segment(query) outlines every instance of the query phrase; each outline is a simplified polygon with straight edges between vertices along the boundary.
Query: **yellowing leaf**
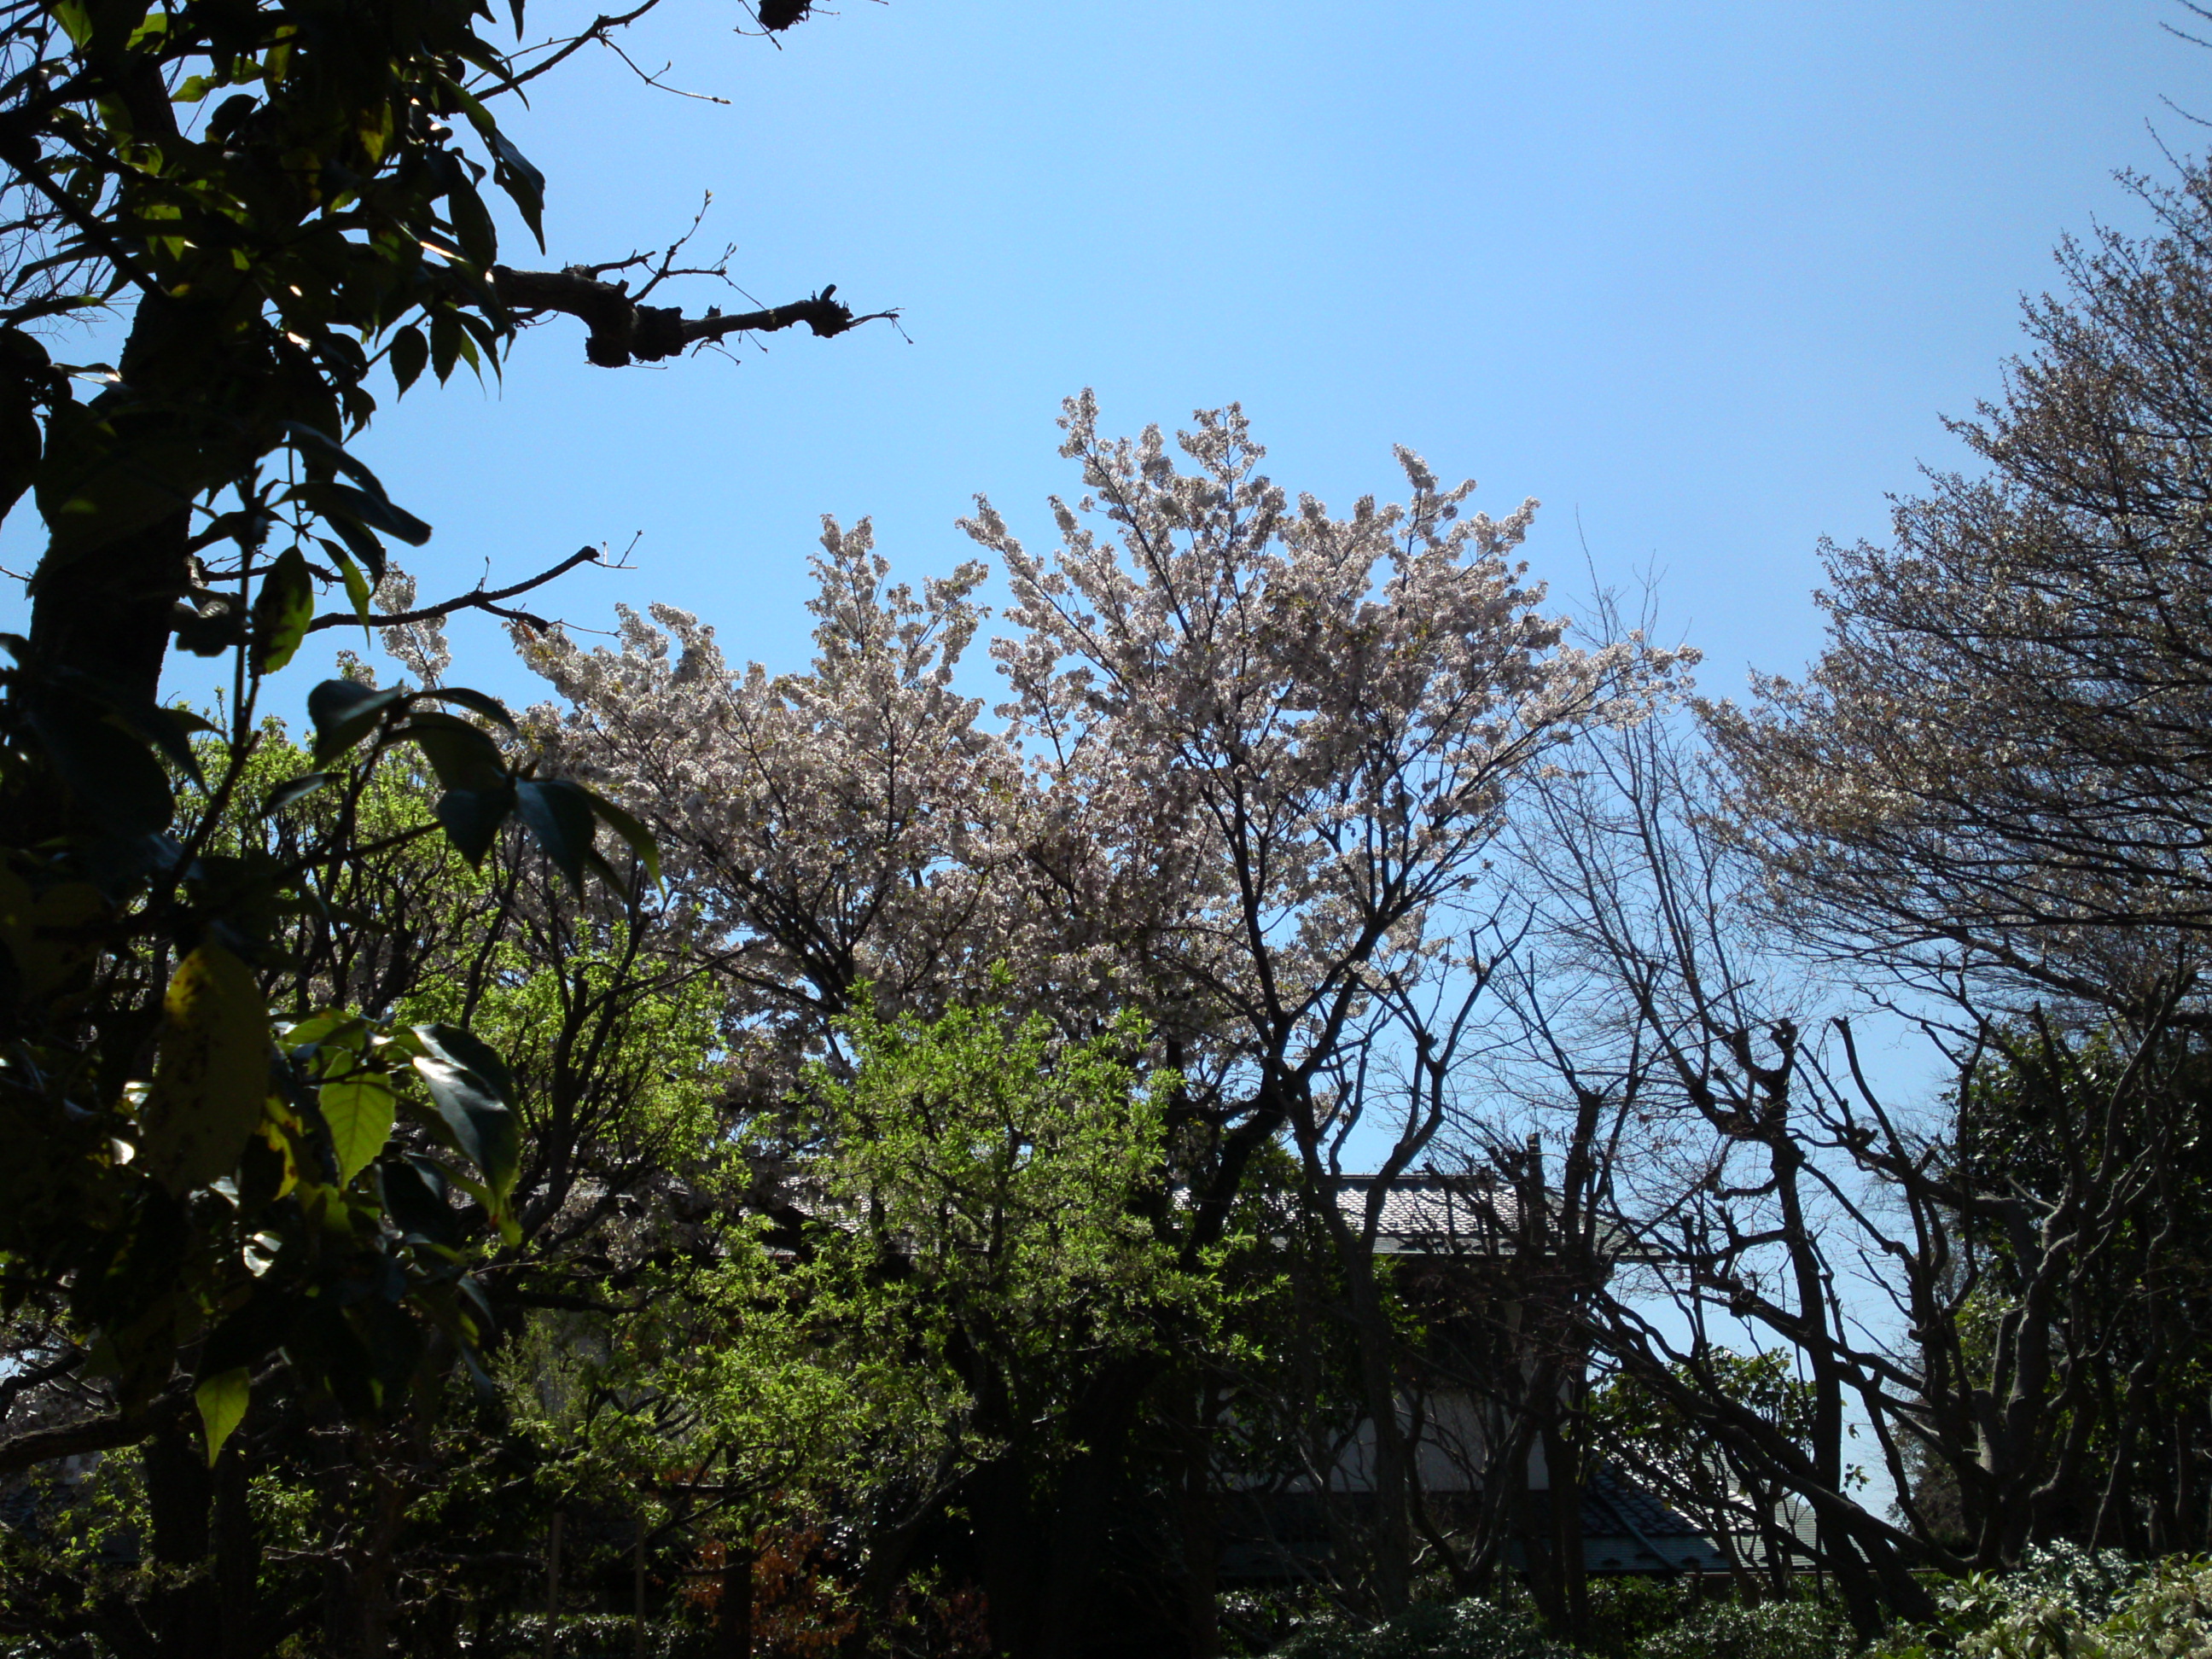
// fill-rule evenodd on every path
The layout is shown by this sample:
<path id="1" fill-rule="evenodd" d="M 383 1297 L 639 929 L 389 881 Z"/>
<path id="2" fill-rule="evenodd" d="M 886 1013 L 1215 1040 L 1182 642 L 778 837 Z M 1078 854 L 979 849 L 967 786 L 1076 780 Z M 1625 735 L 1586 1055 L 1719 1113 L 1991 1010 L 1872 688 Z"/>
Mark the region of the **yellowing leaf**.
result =
<path id="1" fill-rule="evenodd" d="M 29 884 L 12 870 L 0 864 L 0 942 L 14 960 L 26 995 L 36 1001 L 54 994 L 92 956 L 94 940 L 90 927 L 105 906 L 98 890 L 85 883 L 64 883 L 34 896 Z"/>
<path id="2" fill-rule="evenodd" d="M 250 1401 L 250 1382 L 248 1370 L 240 1366 L 201 1381 L 195 1389 L 195 1399 L 203 1421 L 208 1462 L 212 1468 L 224 1443 L 245 1417 Z"/>
<path id="3" fill-rule="evenodd" d="M 194 950 L 179 967 L 167 988 L 155 1073 L 142 1115 L 143 1155 L 152 1173 L 173 1192 L 181 1194 L 234 1170 L 247 1138 L 259 1123 L 266 1095 L 270 1036 L 266 1006 L 250 970 L 234 954 L 210 943 Z"/>
<path id="4" fill-rule="evenodd" d="M 380 1153 L 390 1136 L 395 1121 L 395 1097 L 383 1078 L 369 1073 L 325 1084 L 319 1092 L 322 1113 L 330 1130 L 339 1167 L 338 1185 L 346 1185 Z"/>

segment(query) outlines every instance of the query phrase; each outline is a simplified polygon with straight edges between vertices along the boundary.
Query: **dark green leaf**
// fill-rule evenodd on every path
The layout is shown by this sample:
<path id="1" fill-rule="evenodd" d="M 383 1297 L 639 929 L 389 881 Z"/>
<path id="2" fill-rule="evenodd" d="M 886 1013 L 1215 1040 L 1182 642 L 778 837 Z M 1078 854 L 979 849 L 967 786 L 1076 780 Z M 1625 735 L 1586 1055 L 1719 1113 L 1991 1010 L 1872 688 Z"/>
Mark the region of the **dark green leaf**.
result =
<path id="1" fill-rule="evenodd" d="M 429 1090 L 458 1151 L 477 1168 L 495 1198 L 502 1200 L 512 1188 L 519 1172 L 520 1140 L 518 1121 L 489 1081 L 478 1073 L 434 1054 L 417 1058 L 414 1066 Z"/>
<path id="2" fill-rule="evenodd" d="M 483 790 L 498 788 L 506 778 L 507 766 L 497 744 L 483 729 L 453 714 L 418 710 L 394 734 L 396 738 L 413 741 L 422 750 L 441 784 L 447 789 Z"/>
<path id="3" fill-rule="evenodd" d="M 652 880 L 658 884 L 660 878 L 657 846 L 652 836 L 636 818 L 596 792 L 586 791 L 593 811 L 629 846 Z"/>
<path id="4" fill-rule="evenodd" d="M 206 782 L 190 741 L 191 732 L 217 730 L 211 723 L 193 711 L 157 706 L 120 703 L 112 711 L 112 716 L 154 745 L 198 787 L 205 790 Z"/>
<path id="5" fill-rule="evenodd" d="M 591 795 L 579 786 L 566 780 L 526 781 L 517 785 L 517 813 L 549 857 L 580 893 L 583 888 L 583 865 L 593 845 L 594 817 Z"/>
<path id="6" fill-rule="evenodd" d="M 286 422 L 283 429 L 301 453 L 351 478 L 363 489 L 380 499 L 389 499 L 381 482 L 371 470 L 345 450 L 340 441 L 313 426 L 297 422 Z"/>
<path id="7" fill-rule="evenodd" d="M 495 840 L 499 829 L 516 806 L 515 791 L 504 784 L 493 789 L 450 789 L 442 793 L 433 809 L 452 842 L 472 866 L 479 864 Z"/>
<path id="8" fill-rule="evenodd" d="M 264 1281 L 242 1306 L 220 1321 L 208 1335 L 200 1358 L 203 1372 L 214 1372 L 252 1366 L 282 1341 L 292 1313 L 286 1297 L 277 1287 Z"/>
<path id="9" fill-rule="evenodd" d="M 303 555 L 295 545 L 280 554 L 264 578 L 252 608 L 252 658 L 255 672 L 265 674 L 279 671 L 291 659 L 313 619 L 314 594 L 312 577 Z"/>
<path id="10" fill-rule="evenodd" d="M 440 1023 L 411 1028 L 416 1036 L 432 1052 L 467 1070 L 474 1072 L 492 1085 L 502 1103 L 512 1106 L 517 1097 L 516 1085 L 509 1066 L 498 1051 L 464 1028 Z"/>
<path id="11" fill-rule="evenodd" d="M 348 680 L 327 680 L 318 684 L 309 694 L 307 706 L 318 735 L 313 757 L 319 763 L 347 750 L 374 728 L 385 714 L 406 694 L 398 687 L 380 690 Z"/>
<path id="12" fill-rule="evenodd" d="M 313 772 L 296 776 L 272 789 L 264 801 L 261 809 L 263 817 L 270 816 L 322 789 L 332 781 L 335 775 L 329 772 Z"/>
<path id="13" fill-rule="evenodd" d="M 444 1199 L 445 1180 L 430 1160 L 403 1156 L 386 1158 L 376 1166 L 385 1209 L 404 1233 L 450 1249 L 460 1241 L 459 1218 Z"/>
<path id="14" fill-rule="evenodd" d="M 485 136 L 498 161 L 495 178 L 514 203 L 543 251 L 545 246 L 542 226 L 545 181 L 543 174 L 496 127 Z"/>
<path id="15" fill-rule="evenodd" d="M 428 542 L 431 527 L 381 496 L 348 484 L 325 481 L 293 485 L 286 493 L 285 499 L 300 502 L 327 519 L 343 535 L 343 526 L 349 520 L 376 529 L 415 546 Z"/>
<path id="16" fill-rule="evenodd" d="M 450 310 L 441 310 L 432 318 L 431 332 L 432 365 L 437 379 L 442 385 L 449 379 L 459 356 L 463 337 L 456 318 Z"/>
<path id="17" fill-rule="evenodd" d="M 456 703 L 490 720 L 510 732 L 517 731 L 516 722 L 503 703 L 490 696 L 465 688 L 442 687 L 422 693 L 422 697 Z"/>
<path id="18" fill-rule="evenodd" d="M 460 249 L 472 263 L 483 270 L 490 267 L 496 260 L 496 234 L 491 217 L 477 190 L 471 185 L 456 178 L 447 191 L 447 209 Z"/>
<path id="19" fill-rule="evenodd" d="M 390 351 L 390 365 L 398 390 L 404 393 L 420 376 L 428 362 L 429 349 L 428 342 L 419 327 L 409 324 L 393 336 Z"/>

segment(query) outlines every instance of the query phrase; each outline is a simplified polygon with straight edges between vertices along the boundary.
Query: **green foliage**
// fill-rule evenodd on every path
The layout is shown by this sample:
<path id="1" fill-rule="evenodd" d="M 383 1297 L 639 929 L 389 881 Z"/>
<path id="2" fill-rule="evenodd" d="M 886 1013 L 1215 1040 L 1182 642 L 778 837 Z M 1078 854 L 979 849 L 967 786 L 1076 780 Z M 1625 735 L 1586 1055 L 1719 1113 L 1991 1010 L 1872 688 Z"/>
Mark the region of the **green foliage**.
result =
<path id="1" fill-rule="evenodd" d="M 1275 1651 L 1285 1659 L 1576 1659 L 1573 1649 L 1546 1638 L 1532 1609 L 1515 1610 L 1472 1599 L 1449 1603 L 1419 1603 L 1393 1620 L 1361 1631 L 1328 1624 L 1301 1631 Z"/>
<path id="2" fill-rule="evenodd" d="M 489 14 L 462 0 L 393 8 L 167 0 L 150 7 L 58 3 L 11 18 L 4 161 L 17 179 L 21 220 L 7 228 L 45 256 L 16 262 L 0 303 L 0 328 L 15 366 L 5 380 L 11 420 L 46 415 L 45 452 L 15 482 L 33 488 L 57 547 L 82 558 L 224 486 L 237 491 L 239 517 L 223 526 L 251 554 L 270 514 L 337 566 L 381 573 L 380 533 L 416 543 L 428 535 L 337 441 L 374 410 L 367 384 L 381 339 L 404 385 L 428 361 L 442 380 L 460 363 L 492 369 L 514 326 L 491 283 L 497 241 L 478 186 L 489 178 L 537 229 L 544 183 L 465 82 L 488 92 L 506 68 L 477 25 Z M 274 671 L 295 648 L 313 595 L 299 544 L 269 562 L 252 604 L 210 590 L 212 619 L 188 645 L 220 652 L 251 631 L 257 671 Z M 52 315 L 127 301 L 137 307 L 120 377 L 82 405 L 25 328 Z"/>
<path id="3" fill-rule="evenodd" d="M 2135 1562 L 2114 1551 L 2089 1552 L 2072 1544 L 2030 1550 L 2019 1570 L 2005 1574 L 1975 1574 L 1946 1583 L 1937 1592 L 1942 1620 L 1936 1626 L 1902 1627 L 1871 1651 L 1871 1659 L 1930 1659 L 1952 1652 L 1975 1659 L 2179 1659 L 2212 1651 L 2212 1560 L 2179 1556 L 2148 1565 Z"/>
<path id="4" fill-rule="evenodd" d="M 1688 1602 L 1680 1620 L 1651 1631 L 1628 1650 L 1633 1659 L 1844 1659 L 1855 1646 L 1850 1632 L 1833 1608 L 1808 1600 L 1742 1604 L 1732 1601 Z"/>
<path id="5" fill-rule="evenodd" d="M 1141 1022 L 1125 1015 L 1098 1039 L 1077 1044 L 1057 1040 L 1042 1015 L 1017 1019 L 997 1008 L 952 1009 L 935 1023 L 879 1019 L 865 1002 L 844 1028 L 854 1054 L 850 1081 L 817 1062 L 802 1086 L 803 1105 L 823 1150 L 805 1172 L 830 1200 L 814 1243 L 876 1317 L 912 1332 L 933 1352 L 965 1349 L 990 1357 L 1022 1400 L 1010 1415 L 1033 1421 L 1061 1370 L 1152 1341 L 1164 1306 L 1182 1289 L 1170 1252 L 1139 1206 L 1142 1196 L 1164 1197 L 1164 1102 L 1174 1079 L 1159 1073 L 1140 1082 L 1132 1061 L 1144 1046 Z"/>
<path id="6" fill-rule="evenodd" d="M 1635 1650 L 1646 1638 L 1679 1621 L 1687 1610 L 1685 1589 L 1670 1583 L 1642 1576 L 1606 1576 L 1589 1580 L 1586 1589 L 1587 1607 L 1583 1639 L 1585 1651 L 1617 1659 Z"/>

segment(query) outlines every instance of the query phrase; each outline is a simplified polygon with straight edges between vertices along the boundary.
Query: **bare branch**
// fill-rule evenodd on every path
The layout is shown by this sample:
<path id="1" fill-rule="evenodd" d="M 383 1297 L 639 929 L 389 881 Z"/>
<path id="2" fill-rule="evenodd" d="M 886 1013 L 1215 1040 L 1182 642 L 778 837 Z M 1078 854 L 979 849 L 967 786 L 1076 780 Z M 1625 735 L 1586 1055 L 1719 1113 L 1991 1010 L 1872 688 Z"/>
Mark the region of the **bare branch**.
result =
<path id="1" fill-rule="evenodd" d="M 137 1444 L 184 1415 L 192 1404 L 189 1389 L 180 1388 L 159 1398 L 137 1415 L 113 1415 L 29 1431 L 0 1440 L 0 1475 L 14 1474 L 67 1456 Z"/>
<path id="2" fill-rule="evenodd" d="M 501 603 L 549 583 L 580 564 L 600 562 L 600 550 L 587 545 L 550 569 L 507 587 L 496 590 L 477 589 L 442 603 L 399 613 L 373 616 L 371 624 L 383 629 L 445 618 L 461 609 L 478 609 L 542 630 L 550 624 L 534 614 L 506 607 Z M 361 617 L 349 611 L 319 616 L 308 624 L 307 632 L 361 623 Z"/>

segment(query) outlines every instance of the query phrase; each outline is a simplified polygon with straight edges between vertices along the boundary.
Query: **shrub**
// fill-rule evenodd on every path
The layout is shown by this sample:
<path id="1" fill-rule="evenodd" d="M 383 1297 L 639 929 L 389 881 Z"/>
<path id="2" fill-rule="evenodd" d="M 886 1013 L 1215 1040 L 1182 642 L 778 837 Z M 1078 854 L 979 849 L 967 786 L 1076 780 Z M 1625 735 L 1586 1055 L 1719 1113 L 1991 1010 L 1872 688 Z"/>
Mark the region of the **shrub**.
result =
<path id="1" fill-rule="evenodd" d="M 2176 1558 L 2148 1566 L 2128 1561 L 2116 1552 L 2090 1553 L 2072 1546 L 2033 1551 L 2021 1569 L 2006 1576 L 1976 1575 L 1945 1586 L 1936 1593 L 1943 1620 L 1937 1626 L 1899 1630 L 1875 1651 L 1881 1659 L 1919 1659 L 1954 1651 L 1964 1659 L 2193 1659 L 2212 1652 L 2212 1559 Z"/>
<path id="2" fill-rule="evenodd" d="M 1577 1659 L 1572 1649 L 1546 1638 L 1531 1614 L 1510 1611 L 1478 1599 L 1455 1602 L 1419 1604 L 1393 1620 L 1364 1631 L 1312 1626 L 1293 1636 L 1278 1652 L 1281 1659 Z"/>
<path id="3" fill-rule="evenodd" d="M 1815 1602 L 1801 1601 L 1744 1606 L 1733 1602 L 1690 1602 L 1684 1606 L 1680 1620 L 1650 1632 L 1628 1650 L 1630 1659 L 1838 1659 L 1852 1651 L 1848 1634 L 1831 1609 Z"/>

